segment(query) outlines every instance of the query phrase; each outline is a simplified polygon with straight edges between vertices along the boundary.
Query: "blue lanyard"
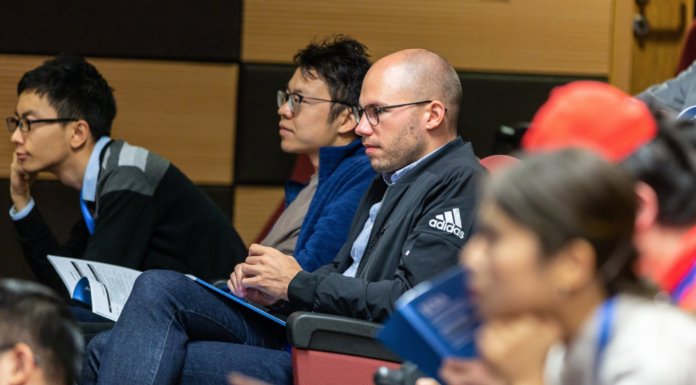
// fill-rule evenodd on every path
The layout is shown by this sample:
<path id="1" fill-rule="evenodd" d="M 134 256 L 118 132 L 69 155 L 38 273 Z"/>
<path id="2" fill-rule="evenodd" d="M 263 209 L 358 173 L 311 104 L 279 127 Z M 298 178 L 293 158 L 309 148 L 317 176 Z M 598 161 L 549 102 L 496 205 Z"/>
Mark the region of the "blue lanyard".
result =
<path id="1" fill-rule="evenodd" d="M 597 345 L 597 350 L 595 355 L 594 376 L 595 384 L 598 383 L 599 369 L 599 365 L 603 355 L 609 343 L 613 329 L 615 314 L 615 297 L 611 297 L 604 302 L 598 312 L 600 332 L 599 330 Z"/>
<path id="2" fill-rule="evenodd" d="M 81 210 L 87 226 L 88 230 L 90 234 L 93 234 L 95 229 L 95 222 L 93 217 L 86 205 L 82 197 L 82 192 L 80 192 L 80 200 Z"/>
<path id="3" fill-rule="evenodd" d="M 695 261 L 691 268 L 679 282 L 674 290 L 672 291 L 671 296 L 672 301 L 676 306 L 681 301 L 686 293 L 693 285 L 694 281 L 696 281 L 696 263 Z"/>

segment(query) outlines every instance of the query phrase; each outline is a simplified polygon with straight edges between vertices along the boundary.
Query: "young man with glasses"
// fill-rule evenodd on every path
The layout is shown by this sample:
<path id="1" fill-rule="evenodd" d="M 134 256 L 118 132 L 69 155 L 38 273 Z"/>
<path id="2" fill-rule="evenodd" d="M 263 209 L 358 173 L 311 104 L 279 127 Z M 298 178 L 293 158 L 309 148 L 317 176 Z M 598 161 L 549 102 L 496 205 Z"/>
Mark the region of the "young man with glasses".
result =
<path id="1" fill-rule="evenodd" d="M 0 281 L 0 385 L 72 385 L 76 383 L 82 359 L 83 347 L 83 339 L 65 301 L 49 289 L 38 284 L 9 279 Z"/>
<path id="2" fill-rule="evenodd" d="M 261 245 L 275 249 L 286 255 L 292 255 L 304 270 L 313 271 L 331 261 L 346 240 L 351 221 L 360 200 L 375 174 L 359 138 L 355 132 L 356 122 L 351 111 L 352 106 L 357 105 L 363 78 L 370 66 L 365 46 L 351 38 L 338 35 L 309 45 L 294 56 L 294 62 L 298 67 L 284 90 L 277 93 L 278 113 L 280 117 L 279 128 L 282 150 L 289 153 L 306 154 L 314 167 L 315 172 L 306 186 L 290 181 L 286 187 L 286 209 Z"/>
<path id="3" fill-rule="evenodd" d="M 471 145 L 457 138 L 457 121 L 462 95 L 461 83 L 456 72 L 442 57 L 426 50 L 408 50 L 385 57 L 371 67 L 363 81 L 360 102 L 369 117 L 356 108 L 359 123 L 356 132 L 362 136 L 372 167 L 379 172 L 362 198 L 350 229 L 347 242 L 332 261 L 314 272 L 304 271 L 294 258 L 269 247 L 253 244 L 246 262 L 237 266 L 228 283 L 233 294 L 270 307 L 283 314 L 304 310 L 382 322 L 393 313 L 397 298 L 416 285 L 457 264 L 459 251 L 470 235 L 479 203 L 481 182 L 485 172 L 474 155 Z M 274 384 L 292 383 L 292 363 L 285 345 L 285 330 L 223 298 L 218 297 L 183 275 L 173 272 L 149 271 L 140 276 L 119 320 L 111 331 L 98 335 L 89 345 L 82 375 L 83 384 L 165 384 L 224 383 L 229 372 L 236 372 Z"/>
<path id="4" fill-rule="evenodd" d="M 193 274 L 207 280 L 224 278 L 247 254 L 246 248 L 230 222 L 214 203 L 177 168 L 165 159 L 122 140 L 110 140 L 111 124 L 117 112 L 112 90 L 96 68 L 80 57 L 63 54 L 26 73 L 18 84 L 18 100 L 15 116 L 6 120 L 15 149 L 11 172 L 10 194 L 14 205 L 9 212 L 16 227 L 25 257 L 38 280 L 57 291 L 67 295 L 67 290 L 47 258 L 47 254 L 80 258 L 118 265 L 140 270 L 165 269 Z M 83 218 L 73 227 L 69 241 L 63 245 L 54 237 L 39 210 L 40 202 L 35 203 L 31 196 L 31 187 L 39 172 L 50 172 L 62 183 L 79 191 Z"/>

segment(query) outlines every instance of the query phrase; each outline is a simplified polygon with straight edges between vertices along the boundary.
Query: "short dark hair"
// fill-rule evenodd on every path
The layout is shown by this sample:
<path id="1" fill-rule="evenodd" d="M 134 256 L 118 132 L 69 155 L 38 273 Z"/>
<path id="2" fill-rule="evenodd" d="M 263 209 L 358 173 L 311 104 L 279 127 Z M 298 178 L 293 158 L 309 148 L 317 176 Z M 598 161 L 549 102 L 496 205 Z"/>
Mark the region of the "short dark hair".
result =
<path id="1" fill-rule="evenodd" d="M 534 232 L 539 239 L 544 257 L 548 257 L 558 252 L 570 241 L 577 238 L 586 240 L 594 247 L 596 255 L 595 268 L 609 294 L 629 290 L 641 292 L 643 288 L 633 270 L 633 263 L 638 258 L 632 240 L 637 204 L 635 196 L 633 179 L 621 168 L 607 163 L 594 153 L 579 149 L 567 149 L 561 151 L 531 157 L 509 171 L 491 185 L 487 195 L 489 199 L 512 219 Z"/>
<path id="2" fill-rule="evenodd" d="M 657 216 L 657 223 L 668 226 L 693 226 L 696 222 L 696 200 L 693 195 L 696 190 L 696 124 L 692 121 L 675 120 L 657 108 L 651 108 L 658 126 L 658 135 L 649 143 L 641 148 L 634 154 L 625 160 L 622 164 L 635 178 L 648 184 L 655 192 L 657 196 L 659 208 Z"/>
<path id="3" fill-rule="evenodd" d="M 79 369 L 82 363 L 83 341 L 76 323 L 65 301 L 51 290 L 39 284 L 12 279 L 0 280 L 0 346 L 11 346 L 21 343 L 27 344 L 40 359 L 40 364 L 44 370 L 47 379 L 60 380 L 61 383 L 71 385 L 75 383 L 78 377 Z"/>
<path id="4" fill-rule="evenodd" d="M 358 106 L 363 79 L 370 67 L 369 56 L 366 46 L 347 36 L 338 35 L 318 41 L 314 41 L 304 49 L 299 50 L 293 59 L 295 64 L 299 66 L 304 79 L 314 79 L 318 77 L 327 83 L 332 100 L 344 102 L 352 106 Z M 343 104 L 333 103 L 329 119 L 333 121 L 342 111 L 349 107 Z"/>
<path id="5" fill-rule="evenodd" d="M 57 112 L 59 119 L 83 119 L 88 123 L 92 137 L 96 140 L 104 136 L 110 136 L 112 123 L 116 115 L 116 104 L 113 94 L 113 90 L 95 67 L 79 56 L 66 53 L 62 53 L 53 59 L 45 61 L 41 66 L 24 74 L 18 85 L 17 92 L 18 96 L 27 91 L 32 91 L 41 96 L 47 96 L 49 103 Z"/>

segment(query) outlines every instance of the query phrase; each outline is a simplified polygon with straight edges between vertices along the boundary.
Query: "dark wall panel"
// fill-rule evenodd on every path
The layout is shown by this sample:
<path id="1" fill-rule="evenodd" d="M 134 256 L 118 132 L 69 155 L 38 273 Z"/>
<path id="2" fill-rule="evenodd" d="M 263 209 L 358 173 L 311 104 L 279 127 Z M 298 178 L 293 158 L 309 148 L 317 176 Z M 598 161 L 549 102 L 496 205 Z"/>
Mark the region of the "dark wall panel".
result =
<path id="1" fill-rule="evenodd" d="M 50 55 L 65 51 L 75 52 L 87 56 L 150 59 L 238 62 L 240 55 L 242 0 L 209 0 L 187 1 L 157 0 L 142 1 L 134 0 L 106 1 L 80 0 L 61 1 L 43 0 L 0 1 L 0 23 L 3 27 L 0 40 L 0 53 Z"/>
<path id="2" fill-rule="evenodd" d="M 459 76 L 463 86 L 463 98 L 458 125 L 458 131 L 464 140 L 471 142 L 477 157 L 482 158 L 491 154 L 495 141 L 495 133 L 501 125 L 514 125 L 521 122 L 529 122 L 537 110 L 548 98 L 549 94 L 553 88 L 575 80 L 587 79 L 607 81 L 603 78 L 584 78 L 560 76 L 489 74 L 466 73 L 462 72 Z"/>
<path id="3" fill-rule="evenodd" d="M 295 155 L 287 154 L 281 150 L 278 124 L 280 119 L 277 110 L 276 94 L 278 90 L 284 90 L 297 67 L 290 65 L 241 64 L 240 69 L 237 115 L 235 160 L 235 183 L 251 185 L 282 185 L 291 174 L 295 161 Z"/>
<path id="4" fill-rule="evenodd" d="M 69 236 L 70 230 L 75 222 L 80 218 L 79 192 L 65 186 L 56 181 L 48 181 L 40 180 L 32 187 L 32 194 L 38 207 L 51 227 L 55 236 L 59 239 L 65 241 Z M 24 259 L 14 226 L 8 212 L 12 205 L 9 193 L 9 179 L 0 179 L 0 242 L 2 249 L 0 256 L 1 264 L 0 277 L 8 277 L 28 279 L 33 279 L 33 275 Z"/>
<path id="5" fill-rule="evenodd" d="M 38 207 L 57 238 L 63 241 L 68 239 L 72 226 L 82 217 L 79 204 L 79 192 L 65 186 L 56 181 L 39 180 L 32 188 L 32 194 Z M 9 277 L 27 279 L 33 279 L 33 275 L 24 259 L 14 226 L 8 214 L 9 209 L 12 205 L 9 193 L 9 179 L 0 179 L 0 278 Z M 201 186 L 202 190 L 208 194 L 229 219 L 231 218 L 233 203 L 232 187 L 228 186 Z"/>

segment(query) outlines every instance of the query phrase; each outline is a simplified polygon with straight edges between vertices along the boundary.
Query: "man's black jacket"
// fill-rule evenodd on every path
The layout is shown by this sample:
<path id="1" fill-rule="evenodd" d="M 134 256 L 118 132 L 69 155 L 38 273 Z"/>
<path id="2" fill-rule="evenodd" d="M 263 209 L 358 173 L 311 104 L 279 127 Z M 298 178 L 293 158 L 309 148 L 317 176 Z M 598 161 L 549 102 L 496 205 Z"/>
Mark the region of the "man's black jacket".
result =
<path id="1" fill-rule="evenodd" d="M 406 291 L 457 263 L 460 250 L 470 235 L 480 199 L 482 180 L 486 172 L 474 155 L 471 145 L 457 138 L 424 160 L 389 188 L 380 174 L 376 177 L 363 197 L 353 220 L 347 241 L 334 260 L 312 273 L 301 271 L 291 282 L 288 290 L 289 302 L 282 310 L 306 310 L 380 322 L 393 314 L 396 300 Z M 352 262 L 351 249 L 369 216 L 370 207 L 383 200 L 355 278 L 342 276 Z"/>

